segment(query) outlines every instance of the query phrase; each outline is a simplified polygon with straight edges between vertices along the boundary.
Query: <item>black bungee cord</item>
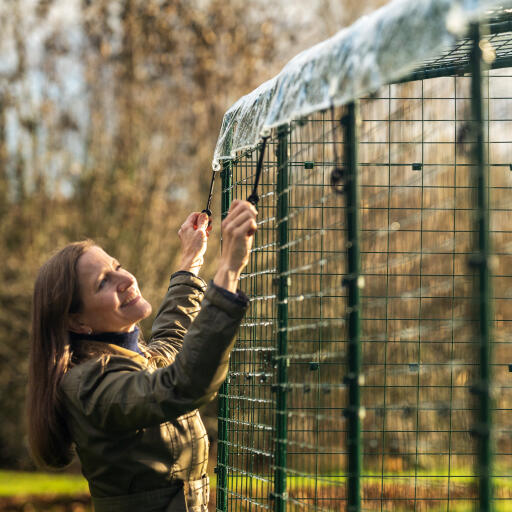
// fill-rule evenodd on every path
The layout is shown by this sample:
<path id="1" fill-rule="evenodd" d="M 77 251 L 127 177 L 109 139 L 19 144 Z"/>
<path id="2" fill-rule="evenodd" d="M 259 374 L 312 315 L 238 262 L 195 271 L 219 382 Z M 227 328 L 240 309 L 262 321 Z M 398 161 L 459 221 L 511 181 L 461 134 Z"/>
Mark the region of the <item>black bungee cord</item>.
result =
<path id="1" fill-rule="evenodd" d="M 257 165 L 255 179 L 252 191 L 250 195 L 246 200 L 256 207 L 258 203 L 260 198 L 258 194 L 257 190 L 259 183 L 262 170 L 265 151 L 268 139 L 269 139 L 270 135 L 264 135 L 262 138 L 262 145 Z"/>
<path id="2" fill-rule="evenodd" d="M 259 201 L 259 196 L 257 191 L 261 175 L 262 170 L 265 151 L 268 139 L 269 139 L 270 135 L 266 135 L 262 137 L 262 145 L 257 165 L 255 179 L 252 191 L 250 195 L 246 200 L 256 207 Z M 215 179 L 217 171 L 213 170 L 211 180 L 209 193 L 206 206 L 201 213 L 207 214 L 209 218 L 208 228 L 211 224 L 211 218 L 212 214 L 211 209 L 211 203 L 213 194 Z"/>
<path id="3" fill-rule="evenodd" d="M 212 172 L 212 176 L 211 180 L 209 193 L 207 202 L 206 206 L 202 211 L 201 213 L 204 213 L 208 215 L 209 220 L 208 227 L 211 225 L 211 221 L 212 213 L 210 208 L 213 194 L 215 178 L 216 176 L 216 172 L 214 169 Z"/>

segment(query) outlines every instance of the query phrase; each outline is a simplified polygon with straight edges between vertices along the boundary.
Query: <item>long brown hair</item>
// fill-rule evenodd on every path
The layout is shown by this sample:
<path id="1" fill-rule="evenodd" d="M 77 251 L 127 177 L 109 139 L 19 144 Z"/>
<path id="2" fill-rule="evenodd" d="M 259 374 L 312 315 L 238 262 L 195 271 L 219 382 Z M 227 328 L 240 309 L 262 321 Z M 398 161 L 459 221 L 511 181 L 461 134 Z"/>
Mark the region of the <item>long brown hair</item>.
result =
<path id="1" fill-rule="evenodd" d="M 59 400 L 58 389 L 61 378 L 72 365 L 72 353 L 69 340 L 68 327 L 68 314 L 79 312 L 81 307 L 77 262 L 81 255 L 95 244 L 90 239 L 68 245 L 52 256 L 41 268 L 35 281 L 32 310 L 32 327 L 29 366 L 27 403 L 28 437 L 32 456 L 38 465 L 50 467 L 62 467 L 70 463 L 72 458 L 72 441 Z"/>

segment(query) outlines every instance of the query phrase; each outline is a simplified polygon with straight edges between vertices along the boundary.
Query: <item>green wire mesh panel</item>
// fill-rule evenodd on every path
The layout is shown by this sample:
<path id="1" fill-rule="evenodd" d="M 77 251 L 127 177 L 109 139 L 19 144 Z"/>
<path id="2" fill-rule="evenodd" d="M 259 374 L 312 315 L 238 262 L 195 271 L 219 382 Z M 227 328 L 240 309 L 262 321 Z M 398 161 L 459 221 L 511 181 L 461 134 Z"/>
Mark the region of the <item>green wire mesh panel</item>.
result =
<path id="1" fill-rule="evenodd" d="M 493 443 L 496 510 L 509 510 L 512 502 L 512 362 L 512 210 L 512 153 L 511 149 L 512 101 L 509 97 L 512 85 L 512 69 L 492 71 L 485 90 L 487 96 L 486 103 L 489 119 L 487 130 L 489 159 L 491 164 L 488 175 L 490 216 L 490 233 L 493 255 L 491 264 L 494 298 L 493 304 L 494 316 L 492 347 L 493 354 L 491 366 L 493 378 L 491 392 L 494 399 L 493 408 Z"/>
<path id="2" fill-rule="evenodd" d="M 456 123 L 456 112 L 461 119 L 468 114 L 455 99 L 455 91 L 462 96 L 468 91 L 469 78 L 443 79 L 387 87 L 376 97 L 362 102 L 361 157 L 362 193 L 362 258 L 366 284 L 363 296 L 364 403 L 367 408 L 364 430 L 364 506 L 371 510 L 472 510 L 475 493 L 476 442 L 469 432 L 475 423 L 476 405 L 469 386 L 475 381 L 478 361 L 473 273 L 467 262 L 475 248 L 473 189 L 468 158 L 462 140 L 465 122 Z"/>
<path id="3" fill-rule="evenodd" d="M 274 190 L 276 179 L 275 143 L 269 143 L 269 157 L 266 163 L 260 188 L 259 225 L 251 260 L 241 280 L 241 286 L 251 298 L 251 307 L 240 328 L 237 344 L 232 353 L 230 370 L 227 380 L 228 396 L 220 395 L 220 400 L 226 400 L 230 413 L 227 422 L 227 436 L 225 440 L 219 438 L 219 449 L 223 443 L 228 456 L 225 460 L 227 472 L 226 490 L 228 510 L 272 509 L 270 494 L 273 488 L 273 474 L 275 419 L 274 369 L 276 352 L 275 334 L 276 326 L 276 292 L 274 284 L 276 269 L 275 215 L 276 205 Z M 257 156 L 255 152 L 243 156 L 233 167 L 232 175 L 233 189 L 223 191 L 231 194 L 232 199 L 246 198 L 250 193 L 254 177 Z"/>
<path id="4" fill-rule="evenodd" d="M 346 242 L 345 199 L 333 191 L 329 183 L 334 160 L 333 144 L 328 142 L 327 135 L 331 128 L 321 114 L 300 123 L 292 123 L 289 140 L 288 189 L 281 192 L 288 195 L 288 234 L 289 268 L 285 275 L 288 282 L 288 324 L 286 328 L 288 352 L 287 415 L 287 510 L 306 508 L 336 508 L 336 504 L 345 494 L 346 455 L 345 442 L 346 421 L 342 413 L 348 402 L 342 376 L 347 374 L 346 361 L 346 291 L 341 283 L 347 272 L 345 249 Z"/>
<path id="5" fill-rule="evenodd" d="M 486 145 L 490 236 L 494 254 L 488 262 L 494 276 L 493 322 L 492 373 L 493 423 L 481 424 L 478 398 L 481 388 L 479 324 L 477 202 L 474 157 L 475 137 L 470 75 L 422 80 L 387 86 L 360 102 L 359 144 L 360 226 L 357 236 L 361 254 L 361 275 L 356 284 L 361 296 L 361 376 L 349 364 L 349 359 L 348 294 L 355 277 L 348 268 L 347 252 L 353 244 L 347 237 L 347 142 L 345 129 L 347 109 L 328 110 L 293 123 L 273 133 L 267 150 L 260 188 L 259 226 L 250 263 L 240 284 L 251 299 L 251 309 L 242 326 L 222 399 L 227 404 L 226 433 L 219 441 L 227 457 L 219 461 L 219 470 L 226 470 L 226 478 L 217 484 L 226 499 L 219 510 L 350 510 L 347 501 L 356 477 L 360 501 L 351 510 L 388 511 L 466 511 L 479 509 L 479 439 L 485 429 L 491 429 L 494 457 L 493 494 L 494 510 L 512 510 L 511 438 L 511 393 L 512 245 L 511 210 L 512 164 L 511 142 L 512 124 L 512 72 L 494 69 L 483 82 Z M 260 148 L 238 155 L 229 165 L 233 184 L 223 192 L 244 200 L 250 193 Z M 361 440 L 348 441 L 349 419 L 355 410 L 361 425 Z M 361 411 L 352 403 L 347 388 L 355 378 L 361 390 Z M 361 476 L 348 469 L 350 459 L 362 456 Z"/>

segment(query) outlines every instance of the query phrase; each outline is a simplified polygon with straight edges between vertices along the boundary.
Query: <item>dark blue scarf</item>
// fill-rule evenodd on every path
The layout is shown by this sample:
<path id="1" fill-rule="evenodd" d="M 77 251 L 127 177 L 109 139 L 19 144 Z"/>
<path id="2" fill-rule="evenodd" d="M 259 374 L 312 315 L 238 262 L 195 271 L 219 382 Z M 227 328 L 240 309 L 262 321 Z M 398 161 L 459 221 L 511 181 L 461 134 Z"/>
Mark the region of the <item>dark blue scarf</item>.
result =
<path id="1" fill-rule="evenodd" d="M 81 334 L 70 332 L 70 341 L 91 341 L 111 343 L 126 349 L 142 354 L 142 352 L 138 344 L 139 334 L 139 328 L 137 327 L 131 332 L 111 332 L 87 334 Z"/>

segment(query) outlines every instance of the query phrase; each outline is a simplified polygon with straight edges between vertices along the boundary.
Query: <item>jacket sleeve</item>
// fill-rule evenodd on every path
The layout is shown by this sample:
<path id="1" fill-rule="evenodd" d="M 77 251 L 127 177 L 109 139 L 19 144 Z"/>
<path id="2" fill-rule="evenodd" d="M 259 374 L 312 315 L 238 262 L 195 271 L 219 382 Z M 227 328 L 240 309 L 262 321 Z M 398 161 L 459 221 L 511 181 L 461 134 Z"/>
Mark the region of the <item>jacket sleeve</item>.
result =
<path id="1" fill-rule="evenodd" d="M 152 335 L 147 349 L 154 355 L 165 356 L 171 363 L 181 348 L 183 340 L 192 322 L 199 312 L 207 284 L 200 278 L 188 272 L 177 272 L 171 276 L 169 287 L 165 297 L 156 315 L 152 328 Z"/>
<path id="2" fill-rule="evenodd" d="M 175 418 L 195 409 L 214 398 L 227 373 L 229 357 L 239 325 L 247 307 L 229 299 L 213 286 L 209 286 L 201 310 L 185 336 L 182 350 L 178 353 L 174 362 L 166 367 L 153 370 L 141 367 L 140 363 L 125 357 L 113 356 L 102 367 L 99 361 L 83 363 L 73 370 L 80 370 L 77 383 L 63 381 L 63 390 L 72 407 L 78 407 L 80 415 L 85 415 L 89 422 L 96 427 L 108 432 L 120 432 L 152 426 Z"/>

